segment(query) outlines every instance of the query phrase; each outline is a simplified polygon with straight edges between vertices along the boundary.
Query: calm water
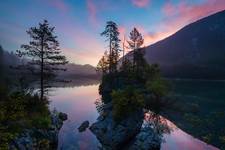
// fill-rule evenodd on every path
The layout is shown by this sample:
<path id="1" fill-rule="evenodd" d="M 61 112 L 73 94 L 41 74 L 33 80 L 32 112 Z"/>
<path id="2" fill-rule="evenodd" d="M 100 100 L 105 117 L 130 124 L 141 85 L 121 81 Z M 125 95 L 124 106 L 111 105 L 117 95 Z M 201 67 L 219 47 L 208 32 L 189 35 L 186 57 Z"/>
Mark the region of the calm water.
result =
<path id="1" fill-rule="evenodd" d="M 51 103 L 51 109 L 55 108 L 60 111 L 64 112 L 68 114 L 68 120 L 64 122 L 62 129 L 60 130 L 59 139 L 59 149 L 68 150 L 97 150 L 99 145 L 98 141 L 92 133 L 87 129 L 85 132 L 79 133 L 77 129 L 83 121 L 88 120 L 91 124 L 95 121 L 98 116 L 95 106 L 94 102 L 99 98 L 98 91 L 98 85 L 93 85 L 89 86 L 82 86 L 70 88 L 55 88 L 50 97 Z M 173 129 L 170 134 L 163 134 L 164 141 L 161 145 L 161 150 L 214 150 L 217 149 L 187 134 L 178 128 L 171 122 L 164 119 L 169 127 Z"/>

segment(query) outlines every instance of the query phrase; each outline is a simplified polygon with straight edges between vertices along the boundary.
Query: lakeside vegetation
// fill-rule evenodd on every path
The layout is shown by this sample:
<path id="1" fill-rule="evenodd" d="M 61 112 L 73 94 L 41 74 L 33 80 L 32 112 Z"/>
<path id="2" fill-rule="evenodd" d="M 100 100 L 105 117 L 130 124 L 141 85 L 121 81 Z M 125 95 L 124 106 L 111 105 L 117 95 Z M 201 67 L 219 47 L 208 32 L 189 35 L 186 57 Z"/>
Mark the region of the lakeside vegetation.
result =
<path id="1" fill-rule="evenodd" d="M 121 52 L 120 46 L 119 33 L 116 22 L 108 21 L 105 28 L 101 35 L 105 37 L 108 42 L 108 46 L 109 48 L 99 62 L 97 66 L 97 71 L 102 72 L 102 78 L 101 83 L 99 87 L 99 92 L 102 97 L 103 104 L 112 103 L 113 107 L 113 115 L 115 120 L 119 121 L 125 118 L 135 112 L 144 108 L 148 109 L 152 108 L 152 111 L 159 111 L 160 107 L 164 105 L 169 104 L 168 102 L 169 98 L 167 98 L 168 89 L 167 82 L 161 77 L 159 67 L 157 64 L 149 64 L 145 61 L 144 56 L 145 51 L 142 47 L 144 40 L 140 32 L 135 28 L 130 32 L 129 40 L 127 41 L 132 57 L 129 58 L 125 56 L 120 59 L 119 57 Z"/>
<path id="2" fill-rule="evenodd" d="M 47 20 L 45 20 L 36 27 L 31 27 L 27 32 L 31 39 L 28 43 L 21 45 L 21 49 L 17 51 L 17 56 L 24 60 L 19 65 L 6 68 L 3 61 L 3 52 L 1 49 L 1 70 L 7 70 L 6 73 L 17 73 L 18 76 L 13 75 L 1 74 L 0 99 L 0 149 L 5 150 L 10 149 L 12 144 L 16 143 L 15 140 L 20 137 L 21 133 L 29 134 L 28 130 L 32 130 L 31 137 L 37 139 L 35 145 L 30 145 L 30 148 L 39 149 L 50 149 L 52 142 L 55 142 L 54 136 L 58 129 L 56 129 L 52 126 L 52 117 L 49 108 L 48 93 L 48 89 L 51 88 L 54 82 L 66 82 L 63 80 L 56 80 L 56 71 L 67 71 L 62 66 L 68 63 L 65 56 L 61 55 L 61 51 L 59 47 L 59 43 L 55 35 L 54 28 L 49 25 Z M 46 137 L 42 134 L 42 130 L 47 136 L 48 130 L 52 130 L 51 133 L 53 137 Z M 40 85 L 35 88 L 34 85 Z M 58 117 L 62 117 L 61 113 Z M 10 69 L 15 70 L 11 72 Z M 62 120 L 66 119 L 64 116 Z M 20 149 L 18 146 L 16 149 Z M 12 82 L 12 78 L 14 77 Z"/>
<path id="3" fill-rule="evenodd" d="M 45 129 L 47 130 L 50 126 L 51 123 L 50 112 L 48 108 L 48 103 L 47 99 L 45 99 L 41 100 L 39 96 L 36 93 L 18 91 L 16 92 L 11 92 L 9 91 L 11 90 L 1 86 L 0 91 L 0 136 L 0 148 L 1 150 L 5 150 L 9 149 L 10 144 L 16 137 L 20 135 L 20 133 L 24 131 L 24 129 Z M 37 138 L 40 138 L 40 141 L 38 143 L 37 148 L 40 148 L 44 146 L 46 146 L 50 143 L 42 143 L 46 141 L 40 137 L 33 135 Z"/>

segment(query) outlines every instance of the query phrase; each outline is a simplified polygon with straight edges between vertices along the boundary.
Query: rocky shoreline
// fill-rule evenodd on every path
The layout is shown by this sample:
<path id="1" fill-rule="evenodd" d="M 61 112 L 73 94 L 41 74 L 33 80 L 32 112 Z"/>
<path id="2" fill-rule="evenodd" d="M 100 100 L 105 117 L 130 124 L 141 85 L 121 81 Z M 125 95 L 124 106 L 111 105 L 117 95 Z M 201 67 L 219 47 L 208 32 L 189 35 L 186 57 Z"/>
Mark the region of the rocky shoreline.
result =
<path id="1" fill-rule="evenodd" d="M 10 143 L 10 150 L 17 150 L 15 149 L 22 150 L 28 150 L 47 149 L 57 149 L 58 143 L 58 137 L 59 131 L 61 128 L 63 124 L 63 121 L 67 120 L 67 114 L 53 110 L 50 115 L 51 117 L 51 124 L 49 128 L 47 129 L 35 129 L 37 128 L 26 129 Z"/>
<path id="2" fill-rule="evenodd" d="M 95 135 L 102 145 L 102 149 L 105 150 L 117 150 L 118 148 L 122 150 L 122 149 L 127 150 L 156 150 L 160 149 L 161 139 L 161 138 L 154 130 L 150 125 L 146 125 L 144 121 L 144 111 L 142 110 L 137 111 L 128 117 L 119 122 L 115 122 L 112 115 L 112 104 L 109 103 L 104 106 L 102 111 L 96 122 L 91 125 L 89 129 L 91 130 L 94 135 L 95 133 Z"/>

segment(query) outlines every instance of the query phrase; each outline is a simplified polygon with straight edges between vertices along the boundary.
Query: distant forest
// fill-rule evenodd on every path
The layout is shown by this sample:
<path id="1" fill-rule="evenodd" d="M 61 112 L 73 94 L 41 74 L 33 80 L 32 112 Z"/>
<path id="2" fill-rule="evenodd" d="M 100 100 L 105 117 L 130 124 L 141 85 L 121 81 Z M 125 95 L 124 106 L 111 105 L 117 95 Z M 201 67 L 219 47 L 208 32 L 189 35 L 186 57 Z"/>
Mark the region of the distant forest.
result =
<path id="1" fill-rule="evenodd" d="M 18 74 L 15 74 L 16 71 L 12 68 L 26 62 L 27 62 L 27 60 L 23 60 L 16 55 L 15 53 L 6 51 L 0 44 L 0 68 L 2 73 L 1 74 L 0 82 L 3 83 L 3 82 L 5 83 L 12 82 L 11 78 L 12 79 L 18 78 Z M 99 74 L 96 73 L 96 70 L 94 66 L 88 64 L 82 65 L 73 63 L 69 63 L 65 65 L 65 67 L 67 71 L 63 72 L 59 72 L 57 77 L 61 79 L 63 79 L 65 78 L 72 81 L 73 80 L 83 78 L 95 79 L 98 80 L 99 78 Z"/>

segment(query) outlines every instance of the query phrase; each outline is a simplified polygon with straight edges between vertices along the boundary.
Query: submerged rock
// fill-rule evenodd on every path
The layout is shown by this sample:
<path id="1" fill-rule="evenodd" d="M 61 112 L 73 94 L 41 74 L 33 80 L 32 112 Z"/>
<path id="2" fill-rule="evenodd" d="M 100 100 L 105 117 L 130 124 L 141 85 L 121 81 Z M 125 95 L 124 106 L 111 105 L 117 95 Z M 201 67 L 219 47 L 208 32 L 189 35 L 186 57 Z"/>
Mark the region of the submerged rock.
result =
<path id="1" fill-rule="evenodd" d="M 140 132 L 135 138 L 131 145 L 128 149 L 131 150 L 160 150 L 161 141 L 161 137 L 157 135 L 151 127 L 145 127 L 143 128 L 142 128 Z"/>
<path id="2" fill-rule="evenodd" d="M 38 129 L 34 128 L 28 129 L 24 129 L 24 131 L 11 142 L 9 149 L 12 150 L 18 149 L 21 150 L 25 150 L 44 149 L 57 149 L 58 139 L 58 134 L 63 124 L 63 120 L 64 122 L 66 118 L 67 120 L 67 115 L 63 113 L 60 112 L 60 113 L 55 110 L 51 112 L 51 124 L 49 128 L 47 129 Z"/>
<path id="3" fill-rule="evenodd" d="M 119 122 L 115 122 L 112 115 L 112 104 L 107 104 L 104 109 L 104 110 L 101 116 L 97 119 L 98 121 L 91 125 L 90 130 L 95 134 L 97 138 L 101 143 L 103 145 L 104 149 L 117 149 L 124 145 L 128 142 L 138 134 L 141 128 L 143 121 L 143 116 L 144 118 L 143 112 L 141 109 L 128 117 Z"/>
<path id="4" fill-rule="evenodd" d="M 80 125 L 79 129 L 78 127 L 79 132 L 84 132 L 86 129 L 87 128 L 89 127 L 89 121 L 85 121 Z"/>

